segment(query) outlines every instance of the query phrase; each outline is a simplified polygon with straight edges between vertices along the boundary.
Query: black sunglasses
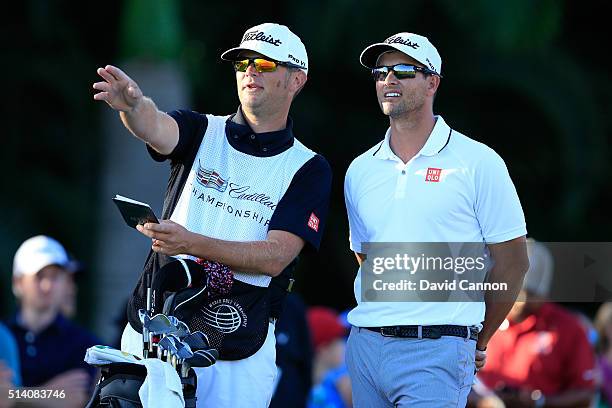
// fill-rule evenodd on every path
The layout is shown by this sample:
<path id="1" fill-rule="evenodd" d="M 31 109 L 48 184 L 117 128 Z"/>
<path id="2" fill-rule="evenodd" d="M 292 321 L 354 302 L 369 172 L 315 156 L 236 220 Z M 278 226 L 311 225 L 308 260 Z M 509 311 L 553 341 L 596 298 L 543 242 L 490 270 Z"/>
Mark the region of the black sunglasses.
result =
<path id="1" fill-rule="evenodd" d="M 375 81 L 383 81 L 387 78 L 388 74 L 392 71 L 397 79 L 415 78 L 417 72 L 421 72 L 425 75 L 437 75 L 440 77 L 442 76 L 434 71 L 427 68 L 406 64 L 397 64 L 392 66 L 384 66 L 376 67 L 372 69 L 372 75 Z"/>
<path id="2" fill-rule="evenodd" d="M 266 59 L 262 58 L 248 58 L 240 60 L 233 61 L 233 65 L 236 72 L 244 72 L 247 70 L 249 65 L 253 64 L 257 72 L 261 73 L 264 72 L 273 72 L 277 70 L 278 66 L 286 66 L 284 67 L 303 69 L 303 67 L 291 63 L 285 62 L 280 62 Z"/>

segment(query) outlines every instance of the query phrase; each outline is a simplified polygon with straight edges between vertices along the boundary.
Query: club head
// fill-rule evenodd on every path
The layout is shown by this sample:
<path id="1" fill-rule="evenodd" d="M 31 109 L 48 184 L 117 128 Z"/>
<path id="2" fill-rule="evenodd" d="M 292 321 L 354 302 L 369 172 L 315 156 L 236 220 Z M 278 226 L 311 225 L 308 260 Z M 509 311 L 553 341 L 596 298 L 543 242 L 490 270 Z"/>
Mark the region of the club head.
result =
<path id="1" fill-rule="evenodd" d="M 156 335 L 168 334 L 175 331 L 175 327 L 167 316 L 163 314 L 157 314 L 149 319 L 149 318 L 145 316 L 143 326 L 148 329 L 151 334 Z"/>
<path id="2" fill-rule="evenodd" d="M 173 343 L 177 350 L 177 352 L 175 352 L 175 355 L 182 346 L 182 342 L 181 339 L 176 336 L 175 334 L 171 333 L 166 336 L 165 337 L 165 338 L 169 338 Z"/>
<path id="3" fill-rule="evenodd" d="M 178 343 L 177 344 L 177 350 L 178 348 L 177 354 L 176 352 L 178 358 L 183 359 L 191 358 L 194 354 L 190 347 L 186 343 L 182 342 Z"/>
<path id="4" fill-rule="evenodd" d="M 206 349 L 210 347 L 210 344 L 207 336 L 201 331 L 195 331 L 182 339 L 183 342 L 189 345 L 192 350 L 194 351 L 202 349 Z"/>
<path id="5" fill-rule="evenodd" d="M 168 316 L 169 319 L 171 323 L 175 328 L 175 329 L 176 330 L 171 333 L 181 339 L 190 334 L 190 330 L 188 326 L 183 322 L 174 316 Z"/>
<path id="6" fill-rule="evenodd" d="M 177 327 L 177 332 L 175 333 L 179 338 L 183 338 L 189 335 L 190 334 L 190 330 L 189 328 L 184 322 L 180 321 Z"/>
<path id="7" fill-rule="evenodd" d="M 176 343 L 174 339 L 170 336 L 167 336 L 162 338 L 158 344 L 161 349 L 168 351 L 169 354 L 174 355 L 178 354 L 178 348 Z"/>
<path id="8" fill-rule="evenodd" d="M 166 336 L 167 337 L 172 338 L 172 340 L 176 343 L 174 344 L 178 344 L 182 341 L 173 333 L 171 333 Z"/>
<path id="9" fill-rule="evenodd" d="M 191 367 L 208 367 L 212 365 L 218 360 L 219 354 L 217 349 L 212 348 L 205 350 L 198 350 L 194 352 L 192 357 L 185 359 L 185 364 Z"/>

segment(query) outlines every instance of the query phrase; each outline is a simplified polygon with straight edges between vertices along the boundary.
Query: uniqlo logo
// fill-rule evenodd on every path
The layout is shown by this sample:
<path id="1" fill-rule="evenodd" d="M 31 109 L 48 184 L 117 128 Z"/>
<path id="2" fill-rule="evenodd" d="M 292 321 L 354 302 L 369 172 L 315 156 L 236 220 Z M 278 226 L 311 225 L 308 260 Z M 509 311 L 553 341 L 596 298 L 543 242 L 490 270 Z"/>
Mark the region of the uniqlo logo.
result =
<path id="1" fill-rule="evenodd" d="M 307 224 L 309 228 L 310 228 L 316 232 L 318 232 L 319 224 L 319 220 L 317 216 L 313 213 L 311 213 Z"/>
<path id="2" fill-rule="evenodd" d="M 442 169 L 436 168 L 428 168 L 426 174 L 425 181 L 434 182 L 439 182 L 440 180 L 441 173 Z"/>

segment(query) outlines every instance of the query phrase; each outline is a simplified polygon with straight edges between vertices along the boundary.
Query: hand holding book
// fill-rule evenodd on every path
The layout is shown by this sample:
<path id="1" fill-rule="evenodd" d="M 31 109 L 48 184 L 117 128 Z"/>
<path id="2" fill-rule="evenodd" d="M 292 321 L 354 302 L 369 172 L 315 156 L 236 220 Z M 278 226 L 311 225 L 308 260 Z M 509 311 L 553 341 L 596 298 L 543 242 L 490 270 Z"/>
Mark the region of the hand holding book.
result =
<path id="1" fill-rule="evenodd" d="M 159 221 L 155 214 L 149 205 L 120 195 L 116 195 L 112 200 L 117 206 L 121 214 L 128 226 L 134 228 L 138 225 L 143 225 L 148 222 L 155 223 L 159 223 Z"/>

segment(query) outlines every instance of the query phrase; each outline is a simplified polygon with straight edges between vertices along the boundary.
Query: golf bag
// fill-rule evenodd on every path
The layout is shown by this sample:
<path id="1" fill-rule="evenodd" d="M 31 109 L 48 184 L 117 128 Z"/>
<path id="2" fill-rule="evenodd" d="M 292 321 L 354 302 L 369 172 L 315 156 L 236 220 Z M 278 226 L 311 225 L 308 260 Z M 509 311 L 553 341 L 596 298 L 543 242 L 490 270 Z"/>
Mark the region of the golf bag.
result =
<path id="1" fill-rule="evenodd" d="M 92 396 L 85 408 L 142 408 L 142 406 L 138 392 L 146 378 L 147 372 L 145 366 L 137 364 L 123 363 L 111 363 L 101 367 L 101 376 Z M 192 368 L 188 377 L 181 380 L 183 385 L 183 395 L 186 408 L 196 408 L 196 396 L 197 378 Z"/>

